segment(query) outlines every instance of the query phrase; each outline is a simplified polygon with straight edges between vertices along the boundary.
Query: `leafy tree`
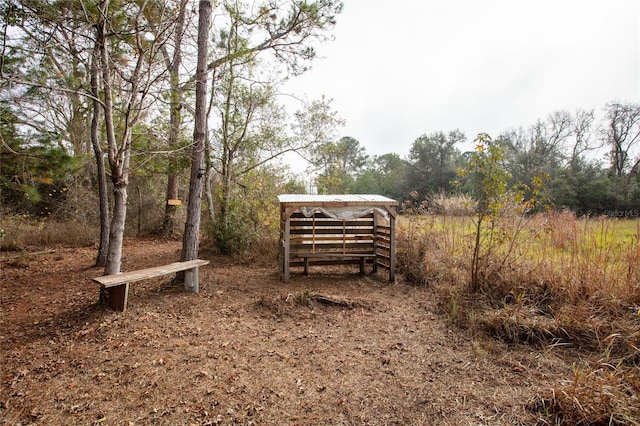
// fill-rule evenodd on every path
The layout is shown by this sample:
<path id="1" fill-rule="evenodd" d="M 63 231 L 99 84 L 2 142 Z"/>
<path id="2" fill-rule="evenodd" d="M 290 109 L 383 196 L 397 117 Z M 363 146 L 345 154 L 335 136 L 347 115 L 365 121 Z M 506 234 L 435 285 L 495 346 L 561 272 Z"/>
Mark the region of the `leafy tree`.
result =
<path id="1" fill-rule="evenodd" d="M 514 255 L 516 243 L 529 211 L 533 209 L 538 201 L 544 181 L 539 177 L 533 179 L 530 186 L 510 184 L 511 176 L 504 166 L 506 148 L 502 144 L 495 142 L 488 134 L 479 134 L 475 141 L 476 149 L 470 155 L 466 166 L 458 171 L 459 176 L 470 181 L 474 196 L 480 204 L 474 218 L 474 237 L 470 276 L 470 290 L 476 292 L 490 284 L 493 279 L 499 276 L 502 269 Z M 506 219 L 514 219 L 510 225 Z"/>
<path id="2" fill-rule="evenodd" d="M 191 173 L 188 205 L 181 261 L 196 259 L 200 221 L 196 216 L 200 216 L 201 196 L 201 176 L 197 172 L 204 164 L 204 146 L 200 149 L 200 132 L 206 136 L 205 107 L 204 101 L 198 95 L 198 85 L 205 81 L 206 72 L 212 70 L 215 74 L 221 66 L 230 62 L 240 63 L 246 60 L 251 61 L 260 51 L 271 55 L 279 64 L 283 64 L 294 73 L 299 73 L 305 70 L 304 64 L 315 57 L 315 51 L 310 43 L 314 40 L 325 39 L 324 33 L 335 25 L 335 15 L 342 10 L 342 2 L 334 0 L 320 0 L 312 2 L 297 2 L 284 4 L 278 1 L 249 5 L 235 1 L 223 1 L 219 3 L 222 15 L 229 19 L 219 21 L 228 23 L 228 28 L 216 31 L 228 41 L 221 44 L 223 48 L 208 64 L 206 69 L 202 69 L 202 63 L 209 54 L 208 45 L 202 40 L 211 25 L 204 26 L 205 20 L 202 13 L 199 20 L 198 67 L 197 75 L 186 83 L 196 82 L 196 121 L 204 123 L 194 133 L 194 148 L 191 161 Z M 213 6 L 210 1 L 201 1 L 200 6 L 210 18 Z M 220 89 L 214 85 L 211 90 L 214 94 Z M 205 91 L 207 85 L 199 87 Z"/>
<path id="3" fill-rule="evenodd" d="M 10 109 L 4 106 L 0 106 L 0 203 L 4 206 L 12 206 L 13 210 L 18 212 L 41 215 L 50 215 L 55 208 L 56 202 L 64 202 L 67 185 L 76 170 L 76 161 L 53 139 L 41 136 L 35 138 L 29 135 L 22 135 L 17 128 L 17 118 Z"/>
<path id="4" fill-rule="evenodd" d="M 408 162 L 395 153 L 388 153 L 380 156 L 375 156 L 367 165 L 365 171 L 358 176 L 352 187 L 352 193 L 378 194 L 386 196 L 400 201 L 406 197 L 406 177 L 408 166 Z"/>
<path id="5" fill-rule="evenodd" d="M 610 175 L 596 162 L 581 158 L 564 167 L 556 172 L 549 182 L 545 195 L 555 208 L 564 208 L 569 209 L 580 215 L 585 214 L 600 214 L 607 210 L 617 209 L 618 202 L 614 194 L 611 190 L 612 185 Z"/>
<path id="6" fill-rule="evenodd" d="M 461 131 L 455 130 L 446 134 L 439 132 L 428 135 L 424 134 L 415 140 L 410 150 L 409 157 L 410 162 L 407 175 L 408 192 L 415 191 L 423 197 L 429 194 L 443 191 L 448 192 L 452 190 L 452 183 L 456 177 L 456 170 L 461 163 L 461 155 L 456 145 L 465 141 L 466 137 Z"/>
<path id="7" fill-rule="evenodd" d="M 223 253 L 240 253 L 251 247 L 256 247 L 274 240 L 279 228 L 278 216 L 273 214 L 277 209 L 277 194 L 295 192 L 296 188 L 287 187 L 291 182 L 286 180 L 286 170 L 282 167 L 264 164 L 242 175 L 230 191 L 227 218 L 226 222 L 216 220 L 211 223 L 211 234 L 214 238 L 217 249 Z"/>
<path id="8" fill-rule="evenodd" d="M 105 275 L 120 273 L 123 239 L 125 227 L 131 155 L 132 130 L 149 106 L 148 98 L 153 83 L 157 77 L 156 70 L 154 65 L 159 57 L 158 47 L 162 40 L 148 41 L 144 36 L 144 28 L 150 24 L 144 14 L 146 3 L 139 5 L 133 2 L 130 9 L 111 8 L 109 0 L 102 0 L 97 5 L 94 27 L 95 50 L 99 57 L 99 65 L 100 89 L 107 145 L 107 154 L 113 188 L 113 208 L 110 229 L 108 257 L 105 267 Z"/>
<path id="9" fill-rule="evenodd" d="M 337 142 L 327 142 L 320 145 L 313 151 L 311 160 L 312 164 L 318 172 L 316 180 L 318 189 L 318 193 L 327 194 L 333 194 L 348 193 L 357 176 L 363 171 L 368 159 L 365 148 L 355 139 L 347 136 L 342 138 Z"/>
<path id="10" fill-rule="evenodd" d="M 199 238 L 202 194 L 203 183 L 202 179 L 204 175 L 201 171 L 204 167 L 206 136 L 207 132 L 206 111 L 208 72 L 206 66 L 209 50 L 208 43 L 208 32 L 211 24 L 212 6 L 212 1 L 203 0 L 199 2 L 197 52 L 195 112 L 195 117 L 192 148 L 191 153 L 191 167 L 186 221 L 183 236 L 183 242 L 181 256 L 181 261 L 193 260 L 197 259 Z M 177 276 L 184 282 L 184 275 Z M 197 292 L 199 288 L 193 288 L 189 290 Z"/>
<path id="11" fill-rule="evenodd" d="M 282 108 L 274 103 L 274 89 L 269 85 L 255 82 L 245 83 L 251 75 L 241 76 L 243 66 L 231 60 L 225 65 L 227 72 L 224 80 L 220 81 L 218 85 L 221 89 L 219 99 L 214 102 L 221 123 L 220 128 L 213 132 L 210 163 L 217 175 L 219 184 L 218 199 L 213 201 L 218 207 L 217 221 L 219 230 L 218 235 L 222 248 L 230 246 L 224 239 L 227 235 L 232 238 L 240 234 L 230 233 L 233 217 L 238 217 L 233 213 L 232 194 L 234 187 L 243 176 L 263 164 L 287 151 L 295 149 L 284 131 L 284 116 Z M 237 219 L 243 221 L 242 216 Z"/>

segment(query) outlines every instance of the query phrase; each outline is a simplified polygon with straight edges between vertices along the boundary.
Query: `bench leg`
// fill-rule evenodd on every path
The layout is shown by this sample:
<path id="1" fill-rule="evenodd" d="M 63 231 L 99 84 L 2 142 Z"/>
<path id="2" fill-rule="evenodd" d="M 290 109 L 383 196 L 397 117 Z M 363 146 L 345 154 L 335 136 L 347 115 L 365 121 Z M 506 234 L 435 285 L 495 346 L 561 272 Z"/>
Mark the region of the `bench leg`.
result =
<path id="1" fill-rule="evenodd" d="M 365 257 L 360 257 L 360 274 L 363 275 L 365 274 L 365 265 L 366 261 Z"/>
<path id="2" fill-rule="evenodd" d="M 127 306 L 128 296 L 129 282 L 121 285 L 108 288 L 107 290 L 108 298 L 108 304 L 111 309 L 120 311 L 124 312 Z"/>
<path id="3" fill-rule="evenodd" d="M 184 283 L 184 287 L 186 291 L 198 293 L 199 291 L 199 287 L 198 268 L 193 268 L 191 269 L 185 270 Z"/>
<path id="4" fill-rule="evenodd" d="M 304 259 L 304 275 L 308 275 L 309 271 L 309 259 L 310 258 L 306 257 Z"/>

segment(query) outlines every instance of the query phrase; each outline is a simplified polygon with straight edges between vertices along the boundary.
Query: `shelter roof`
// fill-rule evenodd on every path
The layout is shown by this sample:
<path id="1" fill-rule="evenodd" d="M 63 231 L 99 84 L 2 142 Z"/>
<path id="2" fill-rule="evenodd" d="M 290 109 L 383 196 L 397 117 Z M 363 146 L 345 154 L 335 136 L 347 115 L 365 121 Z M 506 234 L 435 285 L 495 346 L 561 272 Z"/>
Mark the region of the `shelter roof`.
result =
<path id="1" fill-rule="evenodd" d="M 390 198 L 379 195 L 371 194 L 347 194 L 325 195 L 291 194 L 282 194 L 277 196 L 279 201 L 282 205 L 299 206 L 320 206 L 324 207 L 335 206 L 394 206 L 399 205 L 397 201 Z"/>

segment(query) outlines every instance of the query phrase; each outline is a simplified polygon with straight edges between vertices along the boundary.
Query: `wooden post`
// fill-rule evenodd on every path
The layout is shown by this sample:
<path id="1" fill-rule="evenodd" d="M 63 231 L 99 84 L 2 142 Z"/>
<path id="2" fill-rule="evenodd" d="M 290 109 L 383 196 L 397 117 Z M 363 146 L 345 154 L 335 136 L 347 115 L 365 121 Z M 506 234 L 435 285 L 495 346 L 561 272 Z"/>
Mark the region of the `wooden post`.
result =
<path id="1" fill-rule="evenodd" d="M 284 209 L 281 203 L 280 208 L 280 235 L 278 255 L 278 270 L 281 281 L 284 276 L 284 234 L 283 236 L 284 228 Z"/>
<path id="2" fill-rule="evenodd" d="M 184 282 L 184 287 L 186 291 L 197 293 L 199 292 L 199 276 L 198 269 L 197 267 L 190 269 L 185 271 Z"/>
<path id="3" fill-rule="evenodd" d="M 285 283 L 289 281 L 290 275 L 289 266 L 290 268 L 290 232 L 291 222 L 290 224 L 291 215 L 296 208 L 284 208 L 284 213 L 283 246 L 283 280 Z"/>
<path id="4" fill-rule="evenodd" d="M 373 254 L 375 255 L 373 259 L 373 270 L 372 268 L 373 273 L 376 273 L 378 269 L 378 263 L 377 258 L 378 250 L 377 246 L 378 240 L 378 214 L 374 212 L 373 215 Z"/>
<path id="5" fill-rule="evenodd" d="M 396 249 L 395 232 L 395 215 L 390 210 L 389 214 L 390 234 L 390 249 L 389 258 L 390 256 L 389 263 L 389 281 L 394 283 L 395 279 L 395 253 Z"/>
<path id="6" fill-rule="evenodd" d="M 108 296 L 108 304 L 111 309 L 120 311 L 124 312 L 127 306 L 128 296 L 129 282 L 121 285 L 107 288 Z"/>

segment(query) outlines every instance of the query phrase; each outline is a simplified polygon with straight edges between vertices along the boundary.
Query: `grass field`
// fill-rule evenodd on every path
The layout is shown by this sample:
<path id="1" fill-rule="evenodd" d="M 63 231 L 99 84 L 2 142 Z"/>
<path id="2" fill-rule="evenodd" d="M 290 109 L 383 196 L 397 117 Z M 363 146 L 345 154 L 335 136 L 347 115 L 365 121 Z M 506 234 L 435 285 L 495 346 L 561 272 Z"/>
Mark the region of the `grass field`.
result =
<path id="1" fill-rule="evenodd" d="M 579 218 L 569 212 L 550 212 L 528 217 L 504 218 L 494 232 L 482 234 L 482 286 L 479 292 L 470 291 L 470 267 L 475 238 L 475 223 L 472 217 L 432 215 L 404 216 L 399 227 L 399 267 L 404 277 L 420 285 L 433 285 L 441 295 L 443 314 L 448 315 L 451 322 L 478 335 L 488 334 L 508 343 L 530 345 L 541 350 L 563 350 L 575 358 L 574 377 L 567 377 L 565 386 L 549 390 L 548 396 L 540 400 L 537 409 L 548 412 L 552 423 L 579 424 L 637 424 L 640 392 L 640 221 L 603 218 Z"/>

